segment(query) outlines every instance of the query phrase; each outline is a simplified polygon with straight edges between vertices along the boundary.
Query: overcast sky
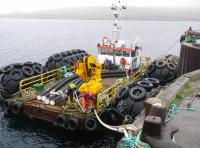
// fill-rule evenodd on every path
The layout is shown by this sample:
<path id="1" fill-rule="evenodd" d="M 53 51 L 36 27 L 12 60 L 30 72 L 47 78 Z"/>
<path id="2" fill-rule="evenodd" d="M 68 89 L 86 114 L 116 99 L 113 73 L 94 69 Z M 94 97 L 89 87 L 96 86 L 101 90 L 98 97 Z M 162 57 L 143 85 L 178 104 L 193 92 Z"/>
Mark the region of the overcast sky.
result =
<path id="1" fill-rule="evenodd" d="M 14 11 L 23 11 L 28 12 L 42 10 L 58 8 L 70 7 L 79 6 L 111 6 L 111 4 L 113 0 L 0 0 L 0 14 L 7 13 Z M 200 0 L 128 0 L 128 6 L 139 6 L 156 7 L 200 7 Z"/>

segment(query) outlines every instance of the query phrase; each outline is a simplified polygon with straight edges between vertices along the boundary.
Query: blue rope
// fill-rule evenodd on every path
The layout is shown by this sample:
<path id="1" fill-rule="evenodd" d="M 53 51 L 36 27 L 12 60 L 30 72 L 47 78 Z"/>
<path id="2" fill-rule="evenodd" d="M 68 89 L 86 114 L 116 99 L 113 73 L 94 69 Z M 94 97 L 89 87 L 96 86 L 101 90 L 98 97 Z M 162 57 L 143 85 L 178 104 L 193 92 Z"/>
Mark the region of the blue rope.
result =
<path id="1" fill-rule="evenodd" d="M 179 108 L 175 105 L 177 104 L 172 103 L 170 106 L 167 114 L 168 114 L 168 119 L 165 121 L 167 122 L 171 120 L 175 114 L 177 110 L 182 110 L 191 111 L 195 111 L 195 108 L 191 107 L 187 108 Z"/>
<path id="2" fill-rule="evenodd" d="M 141 131 L 136 137 L 131 135 L 130 133 L 128 136 L 129 137 L 124 137 L 122 138 L 122 142 L 121 147 L 124 148 L 138 148 L 139 145 L 144 147 L 145 148 L 150 148 L 150 146 L 148 144 L 141 141 L 140 140 Z"/>

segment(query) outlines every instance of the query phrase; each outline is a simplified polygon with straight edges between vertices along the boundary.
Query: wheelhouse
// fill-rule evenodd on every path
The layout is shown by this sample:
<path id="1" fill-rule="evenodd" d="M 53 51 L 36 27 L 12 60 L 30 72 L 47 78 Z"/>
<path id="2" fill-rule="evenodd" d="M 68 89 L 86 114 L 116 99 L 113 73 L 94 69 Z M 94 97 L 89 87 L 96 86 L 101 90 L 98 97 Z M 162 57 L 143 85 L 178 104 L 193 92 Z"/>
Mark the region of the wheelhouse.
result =
<path id="1" fill-rule="evenodd" d="M 127 62 L 127 64 L 131 64 L 132 60 L 133 59 L 139 56 L 139 51 L 134 48 L 116 48 L 105 46 L 97 46 L 98 50 L 98 59 L 101 64 L 103 64 L 104 63 L 106 59 L 111 60 L 113 64 L 118 65 L 120 65 L 120 59 L 124 58 Z"/>

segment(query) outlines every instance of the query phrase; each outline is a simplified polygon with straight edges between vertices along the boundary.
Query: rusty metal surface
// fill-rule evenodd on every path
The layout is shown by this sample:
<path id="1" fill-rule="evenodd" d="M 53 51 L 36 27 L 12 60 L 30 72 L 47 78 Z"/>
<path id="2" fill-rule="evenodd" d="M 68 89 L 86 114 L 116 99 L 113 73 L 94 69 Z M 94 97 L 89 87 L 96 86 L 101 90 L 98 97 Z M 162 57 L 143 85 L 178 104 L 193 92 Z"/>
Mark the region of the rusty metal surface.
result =
<path id="1" fill-rule="evenodd" d="M 181 46 L 180 56 L 179 69 L 179 76 L 181 76 L 183 74 L 194 71 L 195 70 L 200 69 L 200 47 L 196 47 L 194 46 L 190 43 L 182 43 Z"/>

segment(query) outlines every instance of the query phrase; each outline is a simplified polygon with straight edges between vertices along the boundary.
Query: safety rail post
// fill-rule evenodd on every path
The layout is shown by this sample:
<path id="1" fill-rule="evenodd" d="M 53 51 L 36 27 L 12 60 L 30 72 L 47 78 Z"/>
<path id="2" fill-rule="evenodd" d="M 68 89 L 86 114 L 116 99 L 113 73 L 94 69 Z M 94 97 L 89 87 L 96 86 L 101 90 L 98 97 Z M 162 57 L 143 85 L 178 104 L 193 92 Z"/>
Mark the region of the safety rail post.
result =
<path id="1" fill-rule="evenodd" d="M 57 69 L 44 73 L 43 73 L 39 75 L 34 76 L 26 79 L 21 80 L 20 83 L 20 96 L 22 93 L 22 91 L 27 89 L 31 87 L 28 85 L 32 85 L 37 82 L 37 83 L 41 83 L 43 84 L 53 81 L 54 79 L 58 79 L 61 78 L 61 73 L 60 69 L 61 68 Z M 28 87 L 25 87 L 26 86 Z"/>

